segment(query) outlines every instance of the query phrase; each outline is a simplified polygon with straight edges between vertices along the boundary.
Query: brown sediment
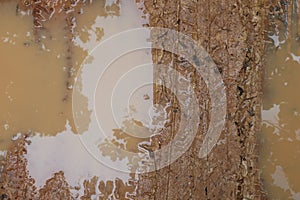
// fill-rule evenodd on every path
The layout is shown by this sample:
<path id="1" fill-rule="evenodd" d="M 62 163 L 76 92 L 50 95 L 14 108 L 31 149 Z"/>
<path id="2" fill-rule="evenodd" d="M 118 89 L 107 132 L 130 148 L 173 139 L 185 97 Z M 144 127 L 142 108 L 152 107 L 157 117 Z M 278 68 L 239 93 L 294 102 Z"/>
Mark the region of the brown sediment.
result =
<path id="1" fill-rule="evenodd" d="M 26 146 L 30 144 L 30 142 L 25 135 L 20 138 L 15 140 L 11 148 L 7 151 L 6 155 L 6 159 L 2 169 L 1 168 L 0 191 L 0 198 L 3 199 L 71 199 L 70 187 L 66 181 L 64 175 L 62 171 L 54 173 L 53 177 L 48 179 L 45 184 L 45 186 L 38 190 L 34 185 L 35 182 L 33 178 L 30 177 L 27 168 L 27 160 L 24 155 L 27 153 Z"/>
<path id="2" fill-rule="evenodd" d="M 25 136 L 13 142 L 12 147 L 7 151 L 6 156 L 5 162 L 1 170 L 0 193 L 0 197 L 3 199 L 32 199 L 36 192 L 36 188 L 34 185 L 34 180 L 30 177 L 28 172 L 26 168 L 27 164 L 27 161 L 24 156 L 27 153 L 26 146 L 29 142 L 27 141 Z"/>
<path id="3" fill-rule="evenodd" d="M 81 198 L 82 200 L 86 200 L 91 199 L 93 195 L 96 195 L 97 181 L 98 181 L 97 178 L 98 177 L 94 177 L 90 180 L 85 180 L 83 184 L 84 186 L 84 194 Z"/>
<path id="4" fill-rule="evenodd" d="M 26 136 L 20 136 L 20 138 L 16 139 L 11 148 L 7 150 L 5 161 L 1 170 L 0 185 L 0 199 L 37 199 L 41 200 L 46 199 L 79 199 L 83 200 L 94 199 L 132 199 L 134 198 L 133 194 L 136 187 L 136 183 L 134 178 L 135 174 L 131 174 L 131 179 L 127 182 L 117 178 L 113 180 L 104 181 L 95 176 L 89 180 L 84 180 L 82 186 L 73 186 L 71 187 L 66 180 L 63 171 L 56 172 L 48 179 L 43 187 L 39 189 L 34 186 L 35 180 L 31 177 L 29 175 L 27 168 L 27 160 L 25 156 L 27 152 L 26 147 L 30 142 Z M 83 194 L 75 193 L 82 188 Z M 71 189 L 74 190 L 71 195 Z"/>
<path id="5" fill-rule="evenodd" d="M 110 180 L 105 182 L 102 180 L 100 180 L 96 177 L 94 177 L 90 180 L 85 180 L 83 184 L 84 186 L 84 195 L 79 198 L 82 200 L 97 199 L 101 200 L 112 199 L 123 199 L 125 200 L 134 198 L 135 197 L 131 195 L 133 193 L 135 189 L 135 185 L 134 184 L 126 183 L 119 179 L 118 178 L 113 181 Z"/>
<path id="6" fill-rule="evenodd" d="M 266 2 L 258 0 L 254 1 L 219 0 L 207 1 L 178 0 L 174 1 L 156 1 L 144 0 L 145 12 L 149 14 L 149 26 L 170 28 L 190 36 L 206 49 L 218 67 L 226 87 L 227 101 L 227 112 L 225 128 L 220 137 L 220 141 L 206 158 L 200 159 L 198 153 L 202 143 L 203 136 L 207 130 L 210 116 L 209 112 L 210 104 L 208 91 L 203 80 L 195 74 L 197 86 L 195 90 L 200 106 L 200 124 L 196 138 L 188 151 L 171 165 L 154 172 L 139 175 L 137 198 L 142 199 L 265 199 L 261 186 L 258 165 L 258 150 L 257 135 L 260 129 L 260 119 L 262 100 L 262 73 L 264 46 L 264 26 L 266 11 Z M 173 63 L 173 68 L 185 75 L 194 71 L 189 71 L 190 67 L 176 55 L 160 50 L 152 50 L 153 62 L 168 66 Z M 152 138 L 152 145 L 156 148 L 167 144 L 176 132 L 179 122 L 179 113 L 173 112 L 171 125 L 165 128 L 164 134 L 158 137 Z M 155 102 L 164 103 L 169 102 L 174 103 L 175 98 L 161 87 L 155 87 Z M 154 74 L 155 78 L 162 76 L 164 69 L 156 67 Z M 169 77 L 163 77 L 167 82 Z"/>
<path id="7" fill-rule="evenodd" d="M 67 183 L 65 179 L 64 172 L 60 171 L 61 172 L 54 173 L 53 177 L 47 180 L 45 186 L 41 189 L 39 190 L 39 194 L 38 199 L 62 199 L 69 200 L 73 199 L 71 196 L 69 183 Z"/>
<path id="8" fill-rule="evenodd" d="M 16 139 L 13 143 L 12 147 L 7 151 L 6 155 L 6 159 L 2 169 L 1 168 L 0 191 L 0 198 L 3 199 L 71 199 L 71 197 L 68 183 L 65 181 L 64 173 L 60 171 L 54 174 L 53 177 L 47 180 L 45 186 L 39 190 L 34 186 L 35 181 L 29 175 L 27 168 L 27 159 L 25 158 L 26 152 L 27 154 L 26 146 L 30 144 L 30 140 L 27 140 L 27 136 L 20 136 L 20 138 Z"/>

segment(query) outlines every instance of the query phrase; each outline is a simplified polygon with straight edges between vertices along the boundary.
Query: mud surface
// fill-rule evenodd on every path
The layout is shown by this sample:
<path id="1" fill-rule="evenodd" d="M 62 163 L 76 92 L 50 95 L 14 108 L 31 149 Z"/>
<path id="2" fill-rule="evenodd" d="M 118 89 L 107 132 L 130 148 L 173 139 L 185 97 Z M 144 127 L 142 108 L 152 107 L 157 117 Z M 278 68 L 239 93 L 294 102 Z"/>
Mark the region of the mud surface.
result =
<path id="1" fill-rule="evenodd" d="M 146 12 L 150 14 L 149 25 L 174 29 L 190 36 L 204 47 L 218 66 L 227 89 L 227 106 L 226 126 L 220 137 L 220 141 L 206 158 L 198 159 L 198 152 L 210 118 L 209 110 L 210 104 L 208 92 L 204 82 L 199 76 L 195 81 L 200 85 L 195 88 L 200 106 L 200 126 L 195 140 L 191 148 L 184 155 L 169 166 L 155 172 L 141 175 L 138 187 L 138 199 L 263 199 L 264 197 L 261 187 L 258 166 L 258 159 L 257 134 L 260 129 L 262 74 L 262 68 L 263 62 L 262 57 L 264 50 L 264 34 L 265 6 L 263 1 L 227 1 L 223 0 L 209 1 L 194 1 L 190 0 L 172 1 L 145 1 Z M 155 63 L 162 63 L 167 66 L 171 63 L 175 69 L 186 75 L 191 72 L 189 66 L 177 56 L 170 53 L 158 50 L 153 50 L 152 54 Z M 166 144 L 176 132 L 176 127 L 179 123 L 179 114 L 175 111 L 172 117 L 172 122 L 161 135 L 152 139 L 152 148 L 156 149 Z M 155 102 L 171 102 L 176 109 L 176 101 L 167 91 L 160 87 L 155 87 Z M 156 67 L 155 76 L 160 76 L 163 69 Z M 166 75 L 165 80 L 170 81 Z"/>
<path id="2" fill-rule="evenodd" d="M 267 11 L 267 2 L 259 0 L 253 1 L 219 0 L 207 1 L 177 0 L 173 1 L 167 0 L 156 1 L 144 0 L 145 13 L 149 15 L 149 26 L 170 28 L 181 32 L 190 36 L 200 44 L 211 56 L 218 67 L 226 86 L 227 106 L 226 126 L 222 133 L 218 143 L 207 157 L 200 159 L 198 155 L 210 118 L 209 109 L 211 105 L 207 88 L 202 78 L 197 75 L 190 65 L 176 55 L 160 50 L 152 50 L 153 62 L 172 67 L 184 75 L 194 74 L 195 91 L 199 104 L 199 115 L 200 121 L 197 135 L 190 149 L 181 157 L 172 164 L 154 172 L 139 175 L 138 184 L 132 174 L 132 180 L 126 183 L 119 179 L 108 181 L 99 180 L 96 176 L 83 182 L 84 190 L 83 194 L 78 192 L 80 188 L 73 188 L 66 182 L 64 172 L 59 171 L 46 181 L 44 187 L 37 189 L 34 185 L 34 180 L 30 177 L 26 168 L 27 162 L 25 157 L 26 147 L 30 142 L 25 135 L 14 141 L 3 159 L 1 172 L 0 193 L 2 199 L 95 199 L 97 191 L 102 192 L 98 199 L 265 199 L 261 186 L 258 165 L 258 151 L 257 134 L 260 129 L 262 97 L 262 73 L 264 46 L 264 34 Z M 161 87 L 154 87 L 154 101 L 163 105 L 171 102 L 172 110 L 171 121 L 160 134 L 151 138 L 152 145 L 147 148 L 153 151 L 167 144 L 175 136 L 180 117 L 180 112 L 176 100 L 169 91 Z M 72 47 L 70 41 L 73 37 L 73 27 L 70 23 L 74 18 L 73 14 L 80 18 L 76 7 L 76 13 L 70 12 L 58 14 L 66 31 L 64 36 L 67 38 L 66 51 Z M 37 9 L 41 9 L 41 5 L 34 7 L 24 6 L 19 9 L 35 14 L 32 22 L 35 34 L 35 41 L 39 41 L 39 36 L 47 27 L 47 23 L 42 22 L 39 14 L 35 13 Z M 49 19 L 54 8 L 61 6 L 68 11 L 72 6 L 50 4 L 50 8 L 46 6 L 42 10 Z M 74 54 L 69 60 L 70 54 L 66 53 L 66 64 L 71 68 L 74 64 Z M 154 77 L 160 77 L 166 69 L 155 67 Z M 64 75 L 64 85 L 68 87 L 73 83 L 69 81 L 70 75 Z M 168 77 L 161 77 L 166 81 L 170 81 Z M 78 24 L 85 23 L 78 20 Z M 71 109 L 70 103 L 67 108 Z"/>

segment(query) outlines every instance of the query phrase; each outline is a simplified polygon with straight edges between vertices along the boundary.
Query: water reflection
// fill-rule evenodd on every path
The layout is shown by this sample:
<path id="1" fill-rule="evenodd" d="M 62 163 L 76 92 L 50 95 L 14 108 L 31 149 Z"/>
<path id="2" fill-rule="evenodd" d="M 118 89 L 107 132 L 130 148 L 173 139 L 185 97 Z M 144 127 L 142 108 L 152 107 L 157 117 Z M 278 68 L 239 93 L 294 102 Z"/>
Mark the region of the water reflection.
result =
<path id="1" fill-rule="evenodd" d="M 100 163 L 91 156 L 85 149 L 80 140 L 78 135 L 72 134 L 71 127 L 67 125 L 67 130 L 54 137 L 42 137 L 38 135 L 30 138 L 31 144 L 27 148 L 28 153 L 24 156 L 28 161 L 27 169 L 29 170 L 30 174 L 35 180 L 35 184 L 42 187 L 51 174 L 59 171 L 63 171 L 67 182 L 72 186 L 76 186 L 80 184 L 81 181 L 90 179 L 95 176 L 100 180 L 106 181 L 107 180 L 113 180 L 117 177 L 122 180 L 126 180 L 130 179 L 130 175 L 113 170 Z"/>
<path id="2" fill-rule="evenodd" d="M 83 96 L 78 97 L 82 108 L 79 113 L 84 120 L 82 128 L 77 130 L 73 122 L 71 94 L 73 83 L 78 70 L 88 51 L 100 41 L 116 33 L 129 28 L 142 27 L 146 21 L 134 1 L 126 2 L 118 0 L 114 1 L 95 1 L 91 4 L 77 7 L 71 17 L 63 11 L 58 14 L 54 14 L 49 21 L 45 21 L 39 29 L 34 26 L 35 20 L 32 16 L 24 13 L 16 15 L 17 2 L 0 2 L 0 43 L 1 61 L 0 98 L 1 112 L 0 116 L 1 126 L 0 155 L 3 162 L 1 186 L 11 180 L 21 178 L 19 182 L 14 182 L 10 185 L 10 189 L 14 189 L 19 185 L 26 187 L 34 185 L 30 192 L 35 192 L 42 198 L 52 194 L 48 193 L 59 184 L 65 186 L 62 195 L 66 196 L 71 195 L 75 197 L 108 199 L 106 198 L 130 198 L 135 190 L 135 175 L 117 172 L 102 165 L 90 156 L 79 140 L 79 135 L 73 133 L 90 134 L 86 131 L 90 125 L 89 101 Z M 18 146 L 19 138 L 23 138 L 25 132 L 28 145 L 21 141 L 20 149 L 23 153 L 16 159 L 10 156 Z M 126 139 L 128 149 L 136 144 Z M 121 132 L 114 131 L 116 137 L 121 136 Z M 25 173 L 24 177 L 17 177 L 21 173 Z M 23 12 L 28 8 L 19 7 Z M 25 197 L 21 190 L 19 196 Z M 77 19 L 71 23 L 70 19 Z M 112 156 L 111 151 L 106 154 Z M 9 171 L 10 167 L 16 171 Z M 17 160 L 16 164 L 13 160 Z"/>
<path id="3" fill-rule="evenodd" d="M 299 77 L 300 73 L 299 55 L 300 49 L 298 38 L 298 6 L 296 1 L 291 1 L 290 5 L 283 7 L 287 10 L 288 15 L 286 20 L 274 20 L 274 27 L 268 34 L 270 42 L 267 46 L 268 50 L 266 62 L 264 89 L 264 96 L 262 118 L 263 116 L 262 139 L 263 143 L 261 161 L 263 182 L 268 193 L 271 199 L 300 199 L 300 175 L 298 170 L 300 163 L 300 143 L 299 139 L 300 121 L 300 103 L 300 95 L 297 91 L 297 87 L 300 83 Z"/>
<path id="4" fill-rule="evenodd" d="M 17 16 L 15 12 L 16 3 L 11 2 L 9 3 L 1 3 L 0 33 L 1 43 L 0 47 L 1 57 L 1 67 L 0 92 L 1 112 L 0 116 L 1 124 L 0 128 L 1 136 L 1 140 L 0 149 L 7 149 L 11 143 L 11 137 L 21 132 L 28 132 L 29 129 L 33 133 L 36 131 L 44 135 L 54 135 L 65 129 L 66 120 L 72 121 L 71 118 L 70 101 L 64 101 L 65 96 L 70 92 L 66 87 L 65 66 L 67 61 L 65 55 L 66 46 L 62 39 L 65 34 L 63 30 L 56 31 L 53 37 L 46 42 L 40 45 L 34 42 L 31 17 L 27 16 Z M 52 25 L 57 25 L 54 21 Z"/>

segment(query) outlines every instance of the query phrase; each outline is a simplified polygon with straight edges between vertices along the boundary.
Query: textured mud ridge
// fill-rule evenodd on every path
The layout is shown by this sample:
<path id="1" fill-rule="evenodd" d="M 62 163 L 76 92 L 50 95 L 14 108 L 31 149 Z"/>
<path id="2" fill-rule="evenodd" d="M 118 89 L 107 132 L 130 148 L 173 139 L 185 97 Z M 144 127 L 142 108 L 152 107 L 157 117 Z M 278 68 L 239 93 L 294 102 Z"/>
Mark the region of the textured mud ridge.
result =
<path id="1" fill-rule="evenodd" d="M 144 0 L 146 12 L 150 14 L 150 26 L 163 27 L 177 30 L 190 36 L 204 47 L 218 66 L 227 89 L 227 107 L 226 126 L 219 140 L 221 141 L 205 159 L 199 159 L 197 155 L 202 142 L 203 135 L 207 129 L 207 125 L 209 121 L 209 115 L 208 111 L 210 106 L 207 89 L 203 80 L 198 77 L 194 81 L 200 85 L 196 90 L 200 106 L 200 123 L 198 133 L 192 147 L 180 158 L 169 166 L 155 172 L 141 175 L 138 187 L 138 199 L 264 199 L 259 175 L 258 164 L 257 134 L 260 128 L 262 73 L 264 45 L 265 1 L 225 1 L 221 0 L 209 1 L 178 0 L 174 1 L 152 1 Z M 173 62 L 173 68 L 186 75 L 191 72 L 188 64 L 177 56 L 170 53 L 158 50 L 153 50 L 153 59 L 155 63 L 168 65 Z M 169 142 L 179 123 L 179 112 L 174 112 L 172 122 L 161 135 L 152 139 L 152 148 L 157 149 Z M 172 95 L 162 88 L 158 87 L 154 89 L 156 102 L 171 102 L 175 108 L 176 103 Z M 156 68 L 154 76 L 159 77 L 164 69 Z M 163 78 L 168 81 L 168 77 Z"/>

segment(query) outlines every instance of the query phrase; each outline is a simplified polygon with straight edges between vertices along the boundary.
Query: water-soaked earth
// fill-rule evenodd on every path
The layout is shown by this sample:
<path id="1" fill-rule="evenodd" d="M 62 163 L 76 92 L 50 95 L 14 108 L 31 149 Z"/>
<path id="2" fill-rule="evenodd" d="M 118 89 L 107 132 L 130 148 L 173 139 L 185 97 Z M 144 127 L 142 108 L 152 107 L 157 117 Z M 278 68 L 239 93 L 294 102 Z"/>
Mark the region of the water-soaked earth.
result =
<path id="1" fill-rule="evenodd" d="M 78 0 L 22 0 L 16 1 L 2 0 L 0 4 L 0 152 L 1 167 L 0 199 L 219 199 L 300 199 L 300 180 L 297 168 L 300 154 L 299 143 L 300 137 L 298 95 L 297 90 L 300 58 L 299 51 L 299 10 L 298 1 L 248 1 L 222 0 L 204 1 L 178 0 L 172 1 Z M 160 161 L 152 153 L 166 146 L 177 134 L 179 121 L 197 124 L 198 130 L 194 142 L 180 158 L 164 168 L 141 174 L 124 172 L 112 168 L 94 158 L 83 140 L 95 132 L 93 128 L 91 100 L 85 95 L 84 84 L 86 69 L 82 67 L 83 63 L 93 63 L 94 58 L 88 53 L 101 42 L 121 31 L 149 26 L 169 28 L 186 34 L 199 43 L 210 55 L 216 64 L 226 86 L 227 104 L 226 124 L 217 144 L 209 155 L 199 159 L 198 154 L 211 118 L 209 93 L 204 81 L 184 58 L 169 52 L 155 49 L 138 51 L 119 58 L 97 83 L 99 89 L 94 98 L 101 106 L 96 108 L 97 115 L 105 121 L 104 128 L 108 139 L 96 146 L 103 157 L 120 166 L 124 164 L 136 172 L 134 167 L 145 165 L 109 145 L 137 154 L 147 154 L 153 160 L 156 167 Z M 183 115 L 177 99 L 171 91 L 159 85 L 149 85 L 137 89 L 129 103 L 132 118 L 116 113 L 121 120 L 121 128 L 107 119 L 110 106 L 105 100 L 110 91 L 122 91 L 115 87 L 119 82 L 113 75 L 127 78 L 119 73 L 132 70 L 129 65 L 138 66 L 147 62 L 149 70 L 134 80 L 161 80 L 167 83 L 173 80 L 168 70 L 173 69 L 180 73 L 185 79 L 191 81 L 199 106 L 198 122 Z M 147 118 L 138 110 L 154 104 L 159 105 L 160 110 L 151 110 L 153 127 L 146 126 Z M 80 111 L 74 108 L 75 81 L 81 91 L 76 98 Z M 133 137 L 138 132 L 149 137 Z M 177 85 L 186 84 L 178 79 Z M 81 124 L 76 123 L 79 117 Z"/>

